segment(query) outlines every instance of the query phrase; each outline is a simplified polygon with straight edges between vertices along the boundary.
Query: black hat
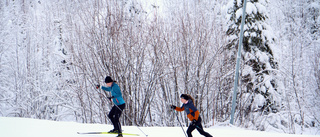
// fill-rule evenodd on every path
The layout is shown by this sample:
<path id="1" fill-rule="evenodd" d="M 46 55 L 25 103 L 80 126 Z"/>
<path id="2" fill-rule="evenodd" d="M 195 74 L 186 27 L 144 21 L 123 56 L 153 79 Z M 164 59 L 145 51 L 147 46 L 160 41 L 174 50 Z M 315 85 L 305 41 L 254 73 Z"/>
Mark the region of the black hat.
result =
<path id="1" fill-rule="evenodd" d="M 105 83 L 115 82 L 115 80 L 114 82 L 110 76 L 107 76 L 105 79 Z"/>
<path id="2" fill-rule="evenodd" d="M 189 100 L 189 96 L 186 94 L 181 94 L 180 98 L 182 98 L 186 100 Z"/>

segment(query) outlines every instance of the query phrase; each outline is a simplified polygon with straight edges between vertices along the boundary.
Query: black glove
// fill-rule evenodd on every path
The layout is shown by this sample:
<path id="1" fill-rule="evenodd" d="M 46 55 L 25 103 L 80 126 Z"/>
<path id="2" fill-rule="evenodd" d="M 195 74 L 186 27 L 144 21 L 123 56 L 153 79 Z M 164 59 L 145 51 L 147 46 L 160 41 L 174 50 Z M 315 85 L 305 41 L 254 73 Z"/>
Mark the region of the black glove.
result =
<path id="1" fill-rule="evenodd" d="M 99 83 L 97 86 L 96 84 L 96 89 L 99 89 L 100 87 Z"/>
<path id="2" fill-rule="evenodd" d="M 114 96 L 108 97 L 107 97 L 111 102 L 112 97 L 113 98 L 115 97 Z"/>
<path id="3" fill-rule="evenodd" d="M 192 120 L 191 125 L 194 126 L 196 125 L 197 120 L 193 119 L 195 120 Z"/>
<path id="4" fill-rule="evenodd" d="M 172 105 L 171 104 L 171 109 L 176 109 L 176 106 Z"/>

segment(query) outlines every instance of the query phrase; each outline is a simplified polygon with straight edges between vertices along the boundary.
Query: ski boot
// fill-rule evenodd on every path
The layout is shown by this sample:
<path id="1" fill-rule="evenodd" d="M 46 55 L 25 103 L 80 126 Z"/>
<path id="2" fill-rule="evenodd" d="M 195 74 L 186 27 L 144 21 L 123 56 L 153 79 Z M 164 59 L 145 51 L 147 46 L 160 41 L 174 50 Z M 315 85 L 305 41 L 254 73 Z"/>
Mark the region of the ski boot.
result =
<path id="1" fill-rule="evenodd" d="M 118 133 L 118 136 L 116 137 L 123 137 L 122 133 Z"/>
<path id="2" fill-rule="evenodd" d="M 109 133 L 118 133 L 118 130 L 113 129 L 108 132 Z"/>

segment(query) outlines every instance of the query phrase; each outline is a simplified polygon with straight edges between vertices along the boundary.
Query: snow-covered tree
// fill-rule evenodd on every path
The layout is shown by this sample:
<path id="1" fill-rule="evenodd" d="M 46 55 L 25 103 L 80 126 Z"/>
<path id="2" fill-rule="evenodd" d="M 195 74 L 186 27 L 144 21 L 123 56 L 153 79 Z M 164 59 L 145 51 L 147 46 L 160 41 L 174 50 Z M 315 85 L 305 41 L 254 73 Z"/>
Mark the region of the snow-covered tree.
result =
<path id="1" fill-rule="evenodd" d="M 313 106 L 317 103 L 317 89 L 316 82 L 317 76 L 315 75 L 317 62 L 316 60 L 319 49 L 318 33 L 315 29 L 317 26 L 317 20 L 319 16 L 318 12 L 319 2 L 308 0 L 294 1 L 296 0 L 291 0 L 287 1 L 274 1 L 272 4 L 273 7 L 284 7 L 278 11 L 276 10 L 272 11 L 274 21 L 273 26 L 279 31 L 276 35 L 278 38 L 277 42 L 280 49 L 278 52 L 280 53 L 279 68 L 280 80 L 282 84 L 280 90 L 284 92 L 281 97 L 283 101 L 283 105 L 281 110 L 286 117 L 281 119 L 286 132 L 291 133 L 300 133 L 306 129 L 306 127 L 311 127 L 316 126 L 320 123 L 316 119 L 318 108 Z"/>
<path id="2" fill-rule="evenodd" d="M 1 115 L 8 116 L 29 117 L 43 119 L 59 120 L 57 119 L 63 114 L 59 113 L 65 103 L 64 99 L 60 97 L 65 95 L 64 87 L 67 69 L 63 61 L 66 56 L 62 51 L 63 47 L 63 39 L 58 26 L 54 26 L 53 13 L 49 8 L 51 4 L 32 1 L 9 1 L 0 4 L 2 9 L 1 14 L 4 15 L 0 22 L 2 23 L 3 28 L 7 28 L 1 33 L 1 46 L 4 50 L 1 59 L 1 79 L 0 83 L 3 100 L 0 98 L 1 109 L 7 110 Z M 45 18 L 46 16 L 51 18 Z"/>
<path id="3" fill-rule="evenodd" d="M 267 2 L 264 0 L 248 0 L 247 4 L 244 31 L 242 57 L 240 91 L 238 95 L 238 105 L 237 105 L 239 117 L 237 116 L 241 123 L 245 121 L 252 121 L 254 124 L 255 117 L 252 117 L 254 112 L 260 112 L 263 114 L 275 113 L 278 111 L 279 103 L 277 87 L 276 73 L 278 68 L 278 65 L 275 59 L 273 51 L 275 48 L 272 28 L 265 22 L 268 18 L 267 13 L 268 9 L 266 7 Z M 230 53 L 229 59 L 234 61 L 235 59 L 239 40 L 240 26 L 241 23 L 243 2 L 239 0 L 232 0 L 228 5 L 228 12 L 229 26 L 226 34 L 229 36 L 229 43 L 227 47 Z"/>

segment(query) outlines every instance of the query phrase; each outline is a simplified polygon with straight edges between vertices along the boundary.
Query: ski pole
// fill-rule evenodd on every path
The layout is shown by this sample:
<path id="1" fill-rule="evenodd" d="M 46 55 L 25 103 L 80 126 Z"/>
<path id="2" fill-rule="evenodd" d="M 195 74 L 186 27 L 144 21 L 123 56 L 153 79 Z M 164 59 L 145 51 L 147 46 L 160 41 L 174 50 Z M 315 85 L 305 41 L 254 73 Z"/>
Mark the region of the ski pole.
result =
<path id="1" fill-rule="evenodd" d="M 174 110 L 173 110 L 179 123 L 181 128 L 182 128 L 183 132 L 185 135 L 187 137 L 186 132 L 185 132 L 179 119 L 178 116 Z"/>

